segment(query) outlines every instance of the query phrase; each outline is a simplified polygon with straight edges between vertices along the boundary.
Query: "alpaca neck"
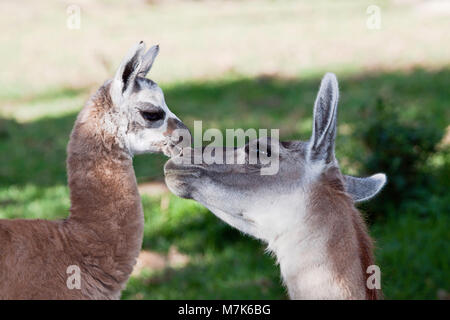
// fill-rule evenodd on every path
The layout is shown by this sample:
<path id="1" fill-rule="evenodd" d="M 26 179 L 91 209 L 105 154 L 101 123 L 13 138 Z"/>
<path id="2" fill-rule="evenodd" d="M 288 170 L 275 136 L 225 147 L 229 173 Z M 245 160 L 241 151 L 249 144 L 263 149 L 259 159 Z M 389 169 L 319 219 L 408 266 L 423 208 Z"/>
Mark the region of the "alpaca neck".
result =
<path id="1" fill-rule="evenodd" d="M 68 182 L 70 190 L 71 212 L 69 219 L 85 225 L 92 226 L 99 230 L 106 227 L 104 223 L 109 222 L 121 225 L 131 223 L 137 219 L 142 218 L 142 212 L 141 203 L 131 158 L 124 154 L 117 152 L 110 151 L 98 152 L 93 152 L 81 154 L 75 153 L 69 153 L 67 162 L 68 178 Z M 69 144 L 75 143 L 71 140 Z"/>
<path id="2" fill-rule="evenodd" d="M 359 213 L 354 207 L 347 195 L 343 194 L 338 196 L 322 192 L 319 198 L 310 200 L 311 205 L 295 210 L 298 217 L 298 211 L 302 212 L 302 218 L 291 224 L 287 231 L 268 244 L 270 249 L 276 254 L 284 281 L 288 289 L 289 294 L 292 299 L 364 299 L 373 297 L 366 287 L 366 267 L 372 264 L 371 242 Z"/>
<path id="3" fill-rule="evenodd" d="M 109 283 L 101 282 L 111 291 L 120 292 L 131 273 L 142 244 L 144 219 L 140 196 L 138 190 L 131 157 L 114 146 L 107 147 L 90 136 L 92 130 L 76 123 L 69 143 L 67 165 L 71 204 L 70 215 L 66 222 L 67 233 L 71 243 L 83 257 L 89 257 L 89 263 L 99 267 L 89 269 L 99 273 L 90 275 L 97 279 L 107 277 Z"/>

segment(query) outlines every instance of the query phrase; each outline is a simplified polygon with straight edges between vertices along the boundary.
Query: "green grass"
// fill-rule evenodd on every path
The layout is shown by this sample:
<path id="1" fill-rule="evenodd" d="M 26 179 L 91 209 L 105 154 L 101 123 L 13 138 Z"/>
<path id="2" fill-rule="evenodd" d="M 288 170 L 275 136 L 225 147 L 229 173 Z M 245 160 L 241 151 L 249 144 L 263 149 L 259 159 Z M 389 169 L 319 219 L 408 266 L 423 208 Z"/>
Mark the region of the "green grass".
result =
<path id="1" fill-rule="evenodd" d="M 450 240 L 449 233 L 450 219 L 448 211 L 435 215 L 419 217 L 414 212 L 388 217 L 384 223 L 375 223 L 372 227 L 372 234 L 377 241 L 377 263 L 381 266 L 383 288 L 385 299 L 436 299 L 438 289 L 448 290 L 450 284 L 449 277 L 449 251 L 448 244 Z"/>
<path id="2" fill-rule="evenodd" d="M 143 248 L 166 254 L 172 245 L 191 258 L 188 266 L 150 273 L 144 273 L 131 279 L 123 295 L 124 299 L 240 298 L 285 299 L 286 295 L 274 259 L 264 253 L 264 245 L 239 233 L 220 221 L 199 204 L 173 196 L 169 196 L 169 207 L 161 210 L 161 199 L 144 196 L 143 201 L 146 221 Z M 320 79 L 317 75 L 301 79 L 233 77 L 215 81 L 174 84 L 165 89 L 166 99 L 174 111 L 191 127 L 194 119 L 203 119 L 203 127 L 280 128 L 282 139 L 307 139 L 311 130 L 312 105 Z M 67 216 L 69 205 L 65 166 L 65 149 L 76 114 L 72 111 L 55 114 L 51 107 L 41 112 L 42 116 L 28 121 L 18 121 L 13 118 L 0 118 L 0 218 L 62 218 Z M 448 228 L 450 224 L 448 199 L 437 194 L 434 198 L 412 201 L 405 212 L 389 212 L 371 226 L 372 233 L 377 242 L 377 261 L 382 271 L 385 296 L 390 299 L 419 298 L 434 299 L 439 289 L 449 290 L 449 269 Z M 405 110 L 404 117 L 410 120 L 437 127 L 443 132 L 450 119 L 448 107 L 450 70 L 446 68 L 434 71 L 419 69 L 413 71 L 360 74 L 340 77 L 341 96 L 337 150 L 344 172 L 357 173 L 363 170 L 364 151 L 357 130 L 359 124 L 380 97 Z M 138 181 L 161 180 L 165 157 L 158 155 L 136 156 L 135 165 Z M 76 92 L 61 90 L 52 95 L 45 93 L 40 94 L 51 106 L 71 99 L 77 101 L 87 98 L 88 90 L 81 90 Z M 448 163 L 437 155 L 430 170 L 448 175 L 444 168 Z M 17 112 L 24 114 L 36 107 L 27 100 L 16 100 Z"/>
<path id="3" fill-rule="evenodd" d="M 258 241 L 249 239 L 218 220 L 203 207 L 192 201 L 181 200 L 171 195 L 169 209 L 164 213 L 160 213 L 158 200 L 148 198 L 144 199 L 144 205 L 146 209 L 146 224 L 144 240 L 144 247 L 161 252 L 167 252 L 169 247 L 174 245 L 182 252 L 190 256 L 190 262 L 186 267 L 169 269 L 151 274 L 144 273 L 130 281 L 122 298 L 129 299 L 141 298 L 162 299 L 248 299 L 258 297 L 262 299 L 285 299 L 284 291 L 281 285 L 280 279 L 272 258 L 264 254 L 264 249 Z"/>

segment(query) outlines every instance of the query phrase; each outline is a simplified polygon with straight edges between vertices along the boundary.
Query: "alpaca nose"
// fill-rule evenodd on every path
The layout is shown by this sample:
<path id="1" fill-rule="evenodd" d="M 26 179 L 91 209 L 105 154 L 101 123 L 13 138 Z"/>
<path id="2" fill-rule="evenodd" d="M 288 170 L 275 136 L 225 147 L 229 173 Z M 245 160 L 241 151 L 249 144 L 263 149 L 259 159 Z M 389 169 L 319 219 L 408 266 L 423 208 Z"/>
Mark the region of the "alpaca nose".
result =
<path id="1" fill-rule="evenodd" d="M 182 134 L 175 135 L 178 136 L 173 138 L 178 139 L 178 140 L 173 142 L 178 143 L 182 141 L 183 136 L 187 136 L 191 137 L 191 134 L 189 130 L 184 124 L 184 123 L 179 120 L 175 118 L 169 118 L 167 121 L 167 128 L 165 133 L 164 131 L 164 136 L 172 136 L 175 130 Z"/>
<path id="2" fill-rule="evenodd" d="M 177 154 L 181 153 L 183 148 L 190 147 L 191 143 L 191 134 L 188 128 L 179 120 L 175 118 L 169 118 L 167 121 L 167 129 L 165 133 L 164 131 L 164 136 L 168 136 L 170 138 L 171 144 L 173 148 L 178 150 L 172 150 L 172 153 Z"/>

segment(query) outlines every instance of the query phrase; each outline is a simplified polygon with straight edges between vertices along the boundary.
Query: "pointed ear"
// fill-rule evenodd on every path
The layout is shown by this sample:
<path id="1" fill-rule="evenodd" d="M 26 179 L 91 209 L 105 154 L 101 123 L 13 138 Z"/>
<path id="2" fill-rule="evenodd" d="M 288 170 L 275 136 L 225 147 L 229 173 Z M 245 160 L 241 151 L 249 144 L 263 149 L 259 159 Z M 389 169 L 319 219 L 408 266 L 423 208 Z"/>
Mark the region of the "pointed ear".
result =
<path id="1" fill-rule="evenodd" d="M 385 174 L 379 173 L 366 178 L 360 178 L 344 175 L 345 185 L 346 190 L 348 194 L 350 194 L 355 202 L 360 202 L 368 200 L 376 195 L 382 188 L 386 184 L 387 179 Z"/>
<path id="2" fill-rule="evenodd" d="M 327 163 L 333 162 L 335 160 L 334 149 L 336 133 L 337 112 L 338 96 L 338 83 L 335 75 L 331 73 L 327 73 L 322 79 L 319 91 L 315 102 L 313 116 L 313 129 L 309 144 L 308 156 L 311 161 L 323 160 Z"/>
<path id="3" fill-rule="evenodd" d="M 153 46 L 144 54 L 142 58 L 142 62 L 139 68 L 138 76 L 143 77 L 145 77 L 151 68 L 155 59 L 159 52 L 159 45 L 154 45 L 156 46 Z"/>
<path id="4" fill-rule="evenodd" d="M 142 54 L 145 49 L 145 45 L 142 41 L 132 47 L 122 61 L 114 77 L 111 89 L 111 94 L 114 102 L 118 102 L 122 98 L 128 95 L 132 90 L 135 84 L 135 80 L 140 69 L 140 65 L 142 64 Z"/>

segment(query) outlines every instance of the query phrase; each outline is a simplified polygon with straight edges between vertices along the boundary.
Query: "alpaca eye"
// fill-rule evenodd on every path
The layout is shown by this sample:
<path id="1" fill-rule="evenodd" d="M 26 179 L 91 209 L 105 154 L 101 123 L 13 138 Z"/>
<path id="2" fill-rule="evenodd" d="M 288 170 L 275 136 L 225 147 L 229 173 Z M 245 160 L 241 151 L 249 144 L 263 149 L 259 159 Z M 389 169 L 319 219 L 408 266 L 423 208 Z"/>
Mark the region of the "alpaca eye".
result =
<path id="1" fill-rule="evenodd" d="M 270 145 L 267 145 L 266 150 L 262 150 L 261 151 L 259 142 L 257 142 L 255 151 L 258 158 L 260 154 L 268 155 L 267 156 L 267 157 L 271 157 L 271 150 Z M 245 147 L 245 151 L 248 155 L 250 151 L 250 147 L 248 143 Z"/>
<path id="2" fill-rule="evenodd" d="M 266 150 L 262 150 L 260 149 L 260 145 L 258 141 L 257 146 L 257 151 L 256 149 L 258 156 L 261 154 L 267 155 L 267 157 L 271 157 L 271 150 L 270 145 L 268 145 L 266 146 Z"/>
<path id="3" fill-rule="evenodd" d="M 163 111 L 150 112 L 148 111 L 141 111 L 141 116 L 147 121 L 156 121 L 164 119 L 165 115 L 165 112 Z"/>

